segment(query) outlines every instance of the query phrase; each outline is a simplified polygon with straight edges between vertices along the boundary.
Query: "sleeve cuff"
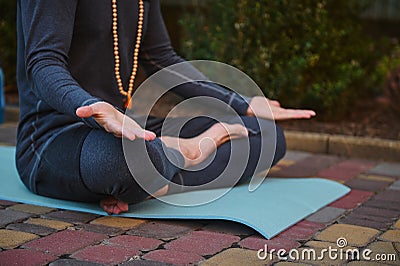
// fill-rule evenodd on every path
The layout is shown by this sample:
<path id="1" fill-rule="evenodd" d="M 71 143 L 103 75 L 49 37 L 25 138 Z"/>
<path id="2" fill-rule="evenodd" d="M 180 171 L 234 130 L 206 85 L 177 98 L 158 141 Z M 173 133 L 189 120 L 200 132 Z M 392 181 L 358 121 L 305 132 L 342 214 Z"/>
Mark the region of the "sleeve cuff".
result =
<path id="1" fill-rule="evenodd" d="M 241 95 L 236 93 L 233 93 L 232 96 L 230 103 L 230 105 L 238 114 L 242 116 L 246 115 L 247 111 L 249 107 L 249 103 L 251 100 L 251 98 L 246 96 Z"/>
<path id="2" fill-rule="evenodd" d="M 88 126 L 95 129 L 100 129 L 102 128 L 96 121 L 93 117 L 88 117 L 90 118 L 78 118 Z M 88 100 L 87 100 L 83 102 L 81 106 L 88 106 L 97 102 L 100 102 L 101 100 L 97 98 L 93 98 Z"/>

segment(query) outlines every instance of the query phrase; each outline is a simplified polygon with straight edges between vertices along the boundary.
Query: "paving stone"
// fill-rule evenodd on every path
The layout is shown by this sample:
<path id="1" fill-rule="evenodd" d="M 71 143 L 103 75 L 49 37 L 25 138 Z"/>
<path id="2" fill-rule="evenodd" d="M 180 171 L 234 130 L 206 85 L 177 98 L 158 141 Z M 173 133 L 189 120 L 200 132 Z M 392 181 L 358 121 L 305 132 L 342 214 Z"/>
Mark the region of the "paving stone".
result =
<path id="1" fill-rule="evenodd" d="M 17 204 L 16 202 L 4 200 L 0 200 L 0 205 L 5 206 L 11 206 Z"/>
<path id="2" fill-rule="evenodd" d="M 187 224 L 189 225 L 167 222 L 162 222 L 156 221 L 154 222 L 150 222 L 142 224 L 128 231 L 127 230 L 127 234 L 159 239 L 168 240 L 177 238 L 191 231 L 200 227 L 200 224 Z"/>
<path id="3" fill-rule="evenodd" d="M 388 189 L 395 190 L 400 190 L 400 180 L 398 180 L 392 184 Z"/>
<path id="4" fill-rule="evenodd" d="M 245 225 L 234 222 L 228 221 L 213 221 L 212 223 L 204 227 L 203 230 L 222 233 L 236 235 L 251 235 L 255 233 L 255 231 L 249 227 L 245 226 Z"/>
<path id="5" fill-rule="evenodd" d="M 22 221 L 31 216 L 31 214 L 29 214 L 12 210 L 8 209 L 2 209 L 4 210 L 0 210 L 0 227 L 3 227 L 8 224 Z"/>
<path id="6" fill-rule="evenodd" d="M 320 171 L 317 174 L 318 177 L 327 178 L 329 179 L 348 180 L 360 174 L 373 167 L 376 164 L 369 161 L 351 159 L 339 163 L 328 168 Z"/>
<path id="7" fill-rule="evenodd" d="M 59 259 L 49 264 L 49 266 L 103 266 L 103 264 L 95 263 L 96 262 L 83 261 L 72 259 Z"/>
<path id="8" fill-rule="evenodd" d="M 4 119 L 8 122 L 1 124 L 0 125 L 0 141 L 1 145 L 14 146 L 16 145 L 17 133 L 17 128 L 18 124 L 13 121 L 18 121 L 19 117 L 19 111 L 18 106 L 15 111 L 10 108 L 14 109 L 13 107 L 9 108 L 6 108 L 9 109 L 5 111 Z"/>
<path id="9" fill-rule="evenodd" d="M 315 222 L 304 220 L 303 220 L 299 222 L 294 226 L 297 226 L 305 228 L 311 228 L 317 231 L 321 229 L 326 227 L 325 224 Z"/>
<path id="10" fill-rule="evenodd" d="M 281 237 L 273 237 L 272 239 L 268 240 L 262 237 L 256 236 L 251 236 L 244 239 L 239 242 L 239 246 L 243 248 L 254 250 L 264 249 L 266 244 L 269 250 L 274 249 L 276 250 L 281 249 L 289 250 L 300 246 L 300 243 L 292 239 L 285 238 Z"/>
<path id="11" fill-rule="evenodd" d="M 375 238 L 381 231 L 374 229 L 366 227 L 344 224 L 335 224 L 330 226 L 318 234 L 316 235 L 315 239 L 323 241 L 331 242 L 335 243 L 340 238 L 345 238 L 348 245 L 359 247 L 365 246 Z"/>
<path id="12" fill-rule="evenodd" d="M 34 251 L 30 250 L 18 249 L 12 249 L 14 250 L 9 250 L 1 252 L 0 253 L 0 266 L 19 265 L 27 266 L 32 265 L 45 265 L 50 262 L 56 259 L 56 257 L 52 256 L 52 255 Z"/>
<path id="13" fill-rule="evenodd" d="M 10 230 L 4 229 L 0 229 L 0 248 L 9 249 L 11 249 L 19 246 L 27 242 L 35 239 L 39 237 L 38 236 L 34 234 L 29 233 Z"/>
<path id="14" fill-rule="evenodd" d="M 379 237 L 382 240 L 394 242 L 396 242 L 400 243 L 400 230 L 389 230 L 385 232 Z"/>
<path id="15" fill-rule="evenodd" d="M 317 248 L 322 249 L 331 247 L 332 248 L 339 248 L 336 243 L 329 242 L 323 241 L 319 241 L 311 240 L 313 241 L 309 241 L 304 244 L 305 247 Z M 356 248 L 357 247 L 349 246 L 345 246 L 347 247 L 343 247 L 343 250 L 352 249 Z"/>
<path id="16" fill-rule="evenodd" d="M 125 232 L 123 229 L 119 228 L 112 227 L 94 224 L 81 224 L 83 225 L 78 225 L 74 227 L 77 229 L 82 229 L 86 231 L 91 232 L 105 234 L 109 236 L 114 236 L 119 235 Z"/>
<path id="17" fill-rule="evenodd" d="M 88 232 L 81 230 L 65 230 L 30 242 L 24 245 L 24 248 L 32 249 L 33 250 L 37 250 L 55 255 L 70 254 L 78 250 L 101 241 L 106 238 L 106 235 L 96 233 Z"/>
<path id="18" fill-rule="evenodd" d="M 89 261 L 104 264 L 110 264 L 114 265 L 126 261 L 135 256 L 139 256 L 141 254 L 140 251 L 134 249 L 117 246 L 99 245 L 94 246 L 90 246 L 78 251 L 71 256 L 73 258 L 84 261 Z"/>
<path id="19" fill-rule="evenodd" d="M 153 250 L 160 246 L 163 242 L 157 239 L 147 238 L 142 237 L 138 236 L 126 235 L 120 235 L 122 236 L 117 236 L 107 240 L 106 242 L 107 244 L 120 246 L 133 249 L 145 251 Z"/>
<path id="20" fill-rule="evenodd" d="M 257 251 L 243 249 L 237 248 L 230 248 L 220 253 L 199 264 L 202 266 L 217 266 L 246 265 L 262 265 L 269 264 L 274 261 L 270 259 L 268 254 L 266 254 L 266 259 L 264 260 L 258 258 Z"/>
<path id="21" fill-rule="evenodd" d="M 319 155 L 314 155 L 303 159 L 298 161 L 294 164 L 284 168 L 274 174 L 278 177 L 311 177 L 316 175 L 319 171 L 337 163 L 341 160 L 337 157 L 328 155 L 317 154 Z"/>
<path id="22" fill-rule="evenodd" d="M 392 183 L 396 181 L 396 178 L 386 176 L 376 175 L 362 174 L 357 177 L 362 179 L 378 181 L 384 182 L 388 182 Z"/>
<path id="23" fill-rule="evenodd" d="M 374 199 L 380 200 L 389 201 L 400 203 L 400 194 L 398 191 L 394 190 L 385 190 L 374 197 Z"/>
<path id="24" fill-rule="evenodd" d="M 277 166 L 284 167 L 291 165 L 292 165 L 296 162 L 293 160 L 281 159 L 283 160 L 280 160 L 277 164 Z"/>
<path id="25" fill-rule="evenodd" d="M 35 214 L 39 215 L 48 213 L 56 210 L 57 209 L 45 207 L 27 204 L 18 204 L 10 207 L 8 208 L 17 211 L 24 212 L 28 213 Z"/>
<path id="26" fill-rule="evenodd" d="M 353 217 L 345 217 L 339 221 L 339 223 L 355 225 L 361 226 L 368 227 L 380 230 L 385 230 L 389 228 L 391 224 L 386 222 L 381 222 L 365 219 L 361 219 Z"/>
<path id="27" fill-rule="evenodd" d="M 329 207 L 329 206 L 320 210 L 306 218 L 306 220 L 321 223 L 330 223 L 335 220 L 345 212 L 346 210 L 341 208 Z"/>
<path id="28" fill-rule="evenodd" d="M 290 227 L 278 235 L 278 237 L 280 237 L 298 240 L 298 241 L 302 241 L 310 239 L 318 230 L 316 230 L 312 228 L 306 228 L 297 226 L 294 226 Z"/>
<path id="29" fill-rule="evenodd" d="M 171 250 L 156 250 L 150 252 L 143 256 L 143 258 L 147 260 L 151 260 L 175 265 L 183 265 L 198 264 L 198 262 L 202 261 L 204 258 L 199 255 L 192 253 L 187 253 L 179 251 Z"/>
<path id="30" fill-rule="evenodd" d="M 394 228 L 399 229 L 400 229 L 400 219 L 398 220 L 397 221 L 394 225 Z"/>
<path id="31" fill-rule="evenodd" d="M 350 192 L 341 198 L 330 204 L 329 206 L 338 208 L 349 209 L 353 209 L 369 199 L 373 194 L 372 192 L 359 190 L 352 189 Z"/>
<path id="32" fill-rule="evenodd" d="M 391 259 L 386 259 L 380 262 L 381 263 L 389 264 L 394 265 L 400 265 L 400 257 L 398 253 L 398 249 L 397 251 L 392 243 L 388 242 L 384 242 L 378 241 L 380 242 L 374 242 L 366 247 L 372 251 L 372 253 L 368 255 L 371 259 L 377 259 L 377 255 L 380 256 L 383 254 L 387 255 L 392 254 L 396 255 L 390 260 Z"/>
<path id="33" fill-rule="evenodd" d="M 294 266 L 292 265 L 297 266 L 312 266 L 312 264 L 301 263 L 295 262 L 278 262 L 272 265 L 277 266 Z"/>
<path id="34" fill-rule="evenodd" d="M 226 248 L 230 247 L 234 243 L 240 241 L 239 237 L 231 235 L 212 232 L 206 231 L 195 231 L 188 234 L 170 242 L 165 245 L 165 249 L 180 251 L 202 255 L 212 255 L 217 253 Z"/>
<path id="35" fill-rule="evenodd" d="M 398 251 L 400 251 L 400 243 L 391 243 L 395 246 L 393 247 Z"/>
<path id="36" fill-rule="evenodd" d="M 279 174 L 280 176 L 280 172 L 282 168 L 276 165 L 274 166 L 268 170 L 267 177 L 280 177 Z"/>
<path id="37" fill-rule="evenodd" d="M 386 223 L 390 225 L 394 222 L 395 219 L 389 217 L 385 217 L 368 215 L 353 212 L 346 215 L 346 217 L 358 219 L 367 220 L 378 222 Z"/>
<path id="38" fill-rule="evenodd" d="M 12 230 L 25 232 L 34 234 L 42 236 L 44 236 L 48 235 L 57 231 L 55 229 L 38 225 L 25 223 L 19 223 L 15 224 L 11 224 L 6 227 L 6 229 Z"/>
<path id="39" fill-rule="evenodd" d="M 388 201 L 382 200 L 378 200 L 373 198 L 364 203 L 363 206 L 379 208 L 400 211 L 400 204 L 397 202 Z"/>
<path id="40" fill-rule="evenodd" d="M 169 264 L 161 262 L 147 260 L 137 259 L 131 259 L 131 260 L 124 262 L 121 264 L 118 265 L 121 266 L 166 266 L 171 265 L 173 264 Z"/>
<path id="41" fill-rule="evenodd" d="M 298 262 L 315 265 L 343 265 L 346 261 L 345 255 L 341 258 L 338 254 L 336 258 L 334 258 L 329 256 L 328 252 L 323 253 L 323 249 L 315 248 L 300 248 L 296 250 L 298 250 L 298 254 L 292 251 L 290 252 L 293 252 L 288 254 L 294 257 L 298 256 L 299 259 L 294 261 Z"/>
<path id="42" fill-rule="evenodd" d="M 294 151 L 290 150 L 289 152 L 288 150 L 283 158 L 283 160 L 294 161 L 299 161 L 312 156 L 312 154 L 307 152 L 298 151 Z"/>
<path id="43" fill-rule="evenodd" d="M 395 219 L 399 217 L 400 215 L 400 211 L 391 210 L 387 210 L 379 208 L 370 207 L 364 206 L 360 206 L 360 207 L 354 210 L 353 211 L 354 214 L 359 214 L 363 215 L 372 216 L 382 217 Z"/>
<path id="44" fill-rule="evenodd" d="M 352 246 L 347 246 L 343 247 L 339 246 L 335 243 L 326 242 L 322 241 L 310 241 L 306 243 L 303 246 L 320 251 L 325 250 L 332 250 L 332 255 L 330 256 L 335 256 L 337 253 L 337 256 L 342 256 L 347 259 L 350 259 L 357 258 L 357 253 L 353 253 L 359 251 L 360 251 L 360 249 Z M 325 257 L 329 257 L 329 253 L 325 253 Z M 338 265 L 338 263 L 333 262 L 335 263 L 331 265 Z M 321 252 L 318 254 L 318 256 L 322 256 Z M 321 261 L 317 261 L 313 263 L 320 262 Z M 325 260 L 325 262 L 329 261 L 330 260 Z M 323 264 L 324 260 L 320 263 Z"/>
<path id="45" fill-rule="evenodd" d="M 94 224 L 106 226 L 119 228 L 125 230 L 127 230 L 135 227 L 146 222 L 145 220 L 130 218 L 119 217 L 109 216 L 105 216 L 99 218 L 92 221 L 91 224 Z"/>
<path id="46" fill-rule="evenodd" d="M 400 163 L 390 163 L 384 162 L 377 165 L 368 171 L 367 173 L 374 174 L 389 176 L 396 177 L 400 177 Z"/>
<path id="47" fill-rule="evenodd" d="M 353 189 L 355 189 L 367 191 L 372 191 L 374 192 L 382 190 L 390 185 L 391 182 L 383 181 L 370 180 L 361 178 L 353 178 L 349 180 L 345 182 L 346 183 L 344 184 Z"/>
<path id="48" fill-rule="evenodd" d="M 65 222 L 54 220 L 45 219 L 41 218 L 30 218 L 25 222 L 31 224 L 38 225 L 51 228 L 58 230 L 63 230 L 71 226 L 73 226 L 73 224 Z"/>
<path id="49" fill-rule="evenodd" d="M 394 184 L 396 185 L 393 185 L 387 188 L 390 190 L 394 190 L 399 191 L 400 190 L 400 186 L 398 184 Z"/>
<path id="50" fill-rule="evenodd" d="M 53 212 L 43 215 L 42 214 L 42 218 L 49 219 L 60 220 L 69 223 L 75 224 L 79 224 L 86 223 L 98 217 L 98 215 L 88 213 L 73 211 L 66 211 L 63 210 L 59 211 Z"/>
<path id="51" fill-rule="evenodd" d="M 279 234 L 278 237 L 282 237 L 291 239 L 300 240 L 307 240 L 311 238 L 317 231 L 325 227 L 325 225 L 321 223 L 312 222 L 310 221 L 304 220 L 287 229 Z"/>
<path id="52" fill-rule="evenodd" d="M 352 261 L 348 263 L 345 265 L 350 266 L 377 266 L 388 265 L 386 264 L 387 263 L 383 264 L 381 262 L 365 261 Z"/>

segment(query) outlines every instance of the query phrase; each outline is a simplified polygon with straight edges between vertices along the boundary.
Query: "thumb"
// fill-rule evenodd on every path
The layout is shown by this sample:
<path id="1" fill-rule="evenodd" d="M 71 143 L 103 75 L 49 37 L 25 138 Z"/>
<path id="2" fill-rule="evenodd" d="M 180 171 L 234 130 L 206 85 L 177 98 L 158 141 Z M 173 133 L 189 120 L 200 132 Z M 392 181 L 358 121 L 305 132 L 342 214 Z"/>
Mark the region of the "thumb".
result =
<path id="1" fill-rule="evenodd" d="M 86 118 L 91 117 L 94 113 L 94 111 L 92 107 L 90 106 L 81 106 L 83 107 L 79 107 L 76 111 L 76 115 L 81 118 Z"/>

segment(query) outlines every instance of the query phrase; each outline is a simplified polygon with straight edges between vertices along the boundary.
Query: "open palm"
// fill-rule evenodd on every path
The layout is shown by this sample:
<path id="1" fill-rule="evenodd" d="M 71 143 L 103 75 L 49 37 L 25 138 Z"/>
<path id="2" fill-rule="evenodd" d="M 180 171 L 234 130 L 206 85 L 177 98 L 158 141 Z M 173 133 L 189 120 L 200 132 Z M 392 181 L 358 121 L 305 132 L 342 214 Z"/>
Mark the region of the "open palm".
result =
<path id="1" fill-rule="evenodd" d="M 141 138 L 147 140 L 154 140 L 156 136 L 153 132 L 143 129 L 137 122 L 130 118 L 126 116 L 120 112 L 110 104 L 105 102 L 98 102 L 91 105 L 78 108 L 76 111 L 77 116 L 82 118 L 86 118 L 93 117 L 99 125 L 103 127 L 106 131 L 113 134 L 118 137 L 123 137 L 133 140 L 137 138 Z"/>
<path id="2" fill-rule="evenodd" d="M 292 109 L 283 108 L 278 101 L 270 100 L 268 98 L 260 96 L 254 96 L 250 102 L 249 107 L 246 114 L 250 116 L 254 116 L 265 119 L 274 120 L 278 120 L 301 119 L 309 119 L 317 114 L 312 110 Z"/>

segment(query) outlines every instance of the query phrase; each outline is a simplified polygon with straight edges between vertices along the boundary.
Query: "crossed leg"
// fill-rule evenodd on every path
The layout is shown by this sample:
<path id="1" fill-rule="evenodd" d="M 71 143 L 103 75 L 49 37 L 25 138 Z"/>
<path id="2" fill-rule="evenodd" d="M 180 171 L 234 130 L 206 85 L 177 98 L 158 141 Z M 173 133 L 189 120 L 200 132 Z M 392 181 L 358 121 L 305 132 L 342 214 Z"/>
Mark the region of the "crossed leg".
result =
<path id="1" fill-rule="evenodd" d="M 245 137 L 247 137 L 248 133 L 246 128 L 239 124 L 216 123 L 204 132 L 192 138 L 180 138 L 165 136 L 160 137 L 160 140 L 168 147 L 179 151 L 182 155 L 184 159 L 184 167 L 187 168 L 194 166 L 202 162 L 216 150 L 222 144 L 230 140 Z M 128 210 L 128 203 L 110 196 L 100 200 L 100 206 L 109 214 L 119 214 Z M 150 196 L 157 197 L 166 194 L 168 190 L 168 185 L 162 188 Z"/>

